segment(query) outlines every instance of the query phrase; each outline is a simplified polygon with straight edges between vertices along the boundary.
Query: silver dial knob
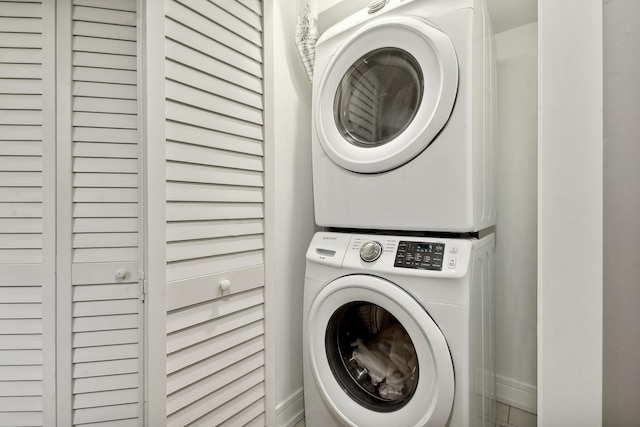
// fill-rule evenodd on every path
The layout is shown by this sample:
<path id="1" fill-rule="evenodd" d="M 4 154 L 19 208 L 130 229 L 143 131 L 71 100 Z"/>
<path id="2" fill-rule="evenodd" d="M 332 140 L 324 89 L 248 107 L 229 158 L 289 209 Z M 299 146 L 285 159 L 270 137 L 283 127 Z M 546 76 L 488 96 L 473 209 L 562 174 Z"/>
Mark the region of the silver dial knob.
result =
<path id="1" fill-rule="evenodd" d="M 363 244 L 360 250 L 360 256 L 363 261 L 368 262 L 373 262 L 377 260 L 381 255 L 383 250 L 382 246 L 379 242 L 373 241 L 368 241 Z"/>

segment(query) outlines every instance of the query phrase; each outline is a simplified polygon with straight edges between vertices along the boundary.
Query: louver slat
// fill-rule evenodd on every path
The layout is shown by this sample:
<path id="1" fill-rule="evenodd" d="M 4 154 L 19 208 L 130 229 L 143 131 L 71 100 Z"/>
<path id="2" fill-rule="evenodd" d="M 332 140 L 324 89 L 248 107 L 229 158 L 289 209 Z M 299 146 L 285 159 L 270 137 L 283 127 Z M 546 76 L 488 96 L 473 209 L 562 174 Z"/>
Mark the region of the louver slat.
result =
<path id="1" fill-rule="evenodd" d="M 252 123 L 262 125 L 263 121 L 262 110 L 242 104 L 233 99 L 222 97 L 202 91 L 202 90 L 168 81 L 166 88 L 166 97 L 180 103 L 193 106 L 206 111 L 221 114 Z"/>
<path id="2" fill-rule="evenodd" d="M 42 48 L 42 40 L 40 32 L 34 33 L 17 33 L 3 32 L 0 38 L 0 47 L 13 48 L 38 49 Z"/>
<path id="3" fill-rule="evenodd" d="M 36 18 L 41 18 L 42 11 L 40 4 L 18 3 L 14 3 L 9 7 L 2 9 L 2 16 L 5 17 Z"/>
<path id="4" fill-rule="evenodd" d="M 190 48 L 172 40 L 167 40 L 165 44 L 165 51 L 167 58 L 173 61 L 190 67 L 228 81 L 234 84 L 258 93 L 262 93 L 262 88 L 261 79 L 258 77 L 240 70 L 216 58 Z"/>
<path id="5" fill-rule="evenodd" d="M 196 425 L 219 425 L 227 419 L 262 397 L 264 396 L 263 386 L 264 376 L 263 368 L 259 368 L 237 379 L 212 395 L 207 399 L 203 399 L 192 405 L 189 412 L 179 412 L 176 416 L 170 415 L 168 418 L 168 426 L 182 426 L 192 422 Z M 199 416 L 203 417 L 198 420 Z"/>
<path id="6" fill-rule="evenodd" d="M 167 12 L 174 19 L 179 22 L 188 22 L 190 27 L 194 30 L 240 53 L 249 57 L 258 63 L 262 62 L 262 51 L 260 46 L 250 42 L 239 36 L 233 31 L 220 25 L 215 21 L 198 14 L 176 2 L 168 3 Z M 211 15 L 212 19 L 216 15 Z"/>
<path id="7" fill-rule="evenodd" d="M 123 55 L 135 56 L 137 52 L 136 43 L 129 41 L 116 40 L 98 39 L 90 37 L 78 36 L 74 36 L 73 41 L 73 52 L 88 52 Z"/>
<path id="8" fill-rule="evenodd" d="M 126 344 L 80 348 L 74 350 L 73 359 L 74 363 L 114 360 L 120 359 L 124 357 L 132 358 L 136 358 L 140 356 L 140 350 L 137 342 L 132 344 Z"/>
<path id="9" fill-rule="evenodd" d="M 253 139 L 263 140 L 263 129 L 261 125 L 248 122 L 231 117 L 207 111 L 177 103 L 168 101 L 166 104 L 166 111 L 167 119 L 198 127 L 209 129 Z"/>
<path id="10" fill-rule="evenodd" d="M 128 27 L 120 25 L 114 25 L 91 22 L 75 22 L 73 26 L 73 35 L 118 40 L 136 41 L 136 31 L 135 27 Z"/>
<path id="11" fill-rule="evenodd" d="M 111 4 L 112 8 L 117 5 L 113 2 L 109 2 L 103 1 L 101 5 L 89 4 L 90 7 L 84 7 L 84 4 L 91 2 L 76 1 L 73 11 L 73 17 L 74 23 L 83 22 L 89 22 L 99 24 L 115 24 L 119 26 L 134 28 L 136 27 L 136 14 L 130 12 L 136 12 L 135 3 L 123 1 L 119 5 L 127 7 L 126 11 L 109 10 L 108 5 Z M 135 41 L 135 36 L 131 39 Z"/>
<path id="12" fill-rule="evenodd" d="M 222 79 L 188 67 L 176 62 L 166 62 L 165 74 L 168 79 L 186 84 L 189 82 L 198 82 L 198 88 L 203 91 L 217 94 L 222 97 L 262 110 L 262 98 L 260 94 L 237 85 L 232 84 Z"/>
<path id="13" fill-rule="evenodd" d="M 196 403 L 189 414 L 198 415 L 202 413 L 207 414 L 198 419 L 192 420 L 193 417 L 185 416 L 168 417 L 168 427 L 184 425 L 183 422 L 193 422 L 193 426 L 203 426 L 220 425 L 253 404 L 260 400 L 259 405 L 263 405 L 262 399 L 264 398 L 264 373 L 262 369 L 257 370 L 250 374 L 238 379 L 233 383 L 221 390 L 209 399 L 203 400 Z"/>
<path id="14" fill-rule="evenodd" d="M 10 48 L 0 48 L 0 57 L 3 58 L 3 62 L 8 63 L 38 64 L 42 64 L 42 53 L 40 49 L 32 49 Z M 18 93 L 33 93 L 31 92 L 15 92 Z M 3 88 L 2 93 L 7 93 Z"/>
<path id="15" fill-rule="evenodd" d="M 73 386 L 73 392 L 75 395 L 79 395 L 83 393 L 88 393 L 111 390 L 118 390 L 134 388 L 139 384 L 140 378 L 138 373 L 133 374 L 128 374 L 91 378 L 84 379 L 80 378 L 75 380 Z"/>
<path id="16" fill-rule="evenodd" d="M 239 376 L 243 376 L 261 367 L 263 364 L 262 358 L 260 353 L 256 353 L 224 368 L 212 375 L 204 378 L 196 383 L 192 387 L 188 387 L 169 396 L 167 404 L 167 413 L 172 414 L 187 406 L 190 403 L 203 398 L 217 391 L 220 387 L 228 384 L 233 381 Z"/>
<path id="17" fill-rule="evenodd" d="M 138 418 L 139 406 L 137 402 L 132 404 L 105 406 L 100 406 L 92 408 L 80 409 L 75 409 L 74 412 L 73 421 L 74 425 L 113 421 L 117 421 Z"/>
<path id="18" fill-rule="evenodd" d="M 166 112 L 166 142 L 167 294 L 167 394 L 167 425 L 251 425 L 264 419 L 264 225 L 263 170 L 262 27 L 261 1 L 173 0 L 166 4 L 165 76 Z M 216 285 L 226 280 L 231 283 L 230 291 L 223 291 Z"/>
<path id="19" fill-rule="evenodd" d="M 103 98 L 111 98 L 137 100 L 137 90 L 135 86 L 129 85 L 117 85 L 95 82 L 73 82 L 73 96 L 81 96 Z M 119 142 L 118 140 L 113 142 Z"/>
<path id="20" fill-rule="evenodd" d="M 240 425 L 247 427 L 261 427 L 265 425 L 265 418 L 264 414 L 265 408 L 265 403 L 263 399 L 258 399 L 250 405 L 246 407 L 240 412 L 220 424 L 220 427 L 230 427 Z"/>
<path id="21" fill-rule="evenodd" d="M 258 187 L 262 187 L 264 182 L 262 171 L 252 171 L 205 165 L 187 165 L 177 162 L 172 162 L 167 164 L 167 179 L 170 181 L 200 183 L 204 183 Z"/>
<path id="22" fill-rule="evenodd" d="M 76 0 L 74 5 L 81 6 L 88 6 L 101 9 L 124 11 L 132 12 L 136 12 L 136 3 L 132 2 L 129 0 Z M 135 26 L 135 23 L 130 24 Z"/>
<path id="23" fill-rule="evenodd" d="M 137 59 L 131 56 L 111 54 L 112 55 L 88 52 L 75 52 L 72 56 L 73 66 L 82 66 L 87 67 L 126 70 L 137 70 Z"/>
<path id="24" fill-rule="evenodd" d="M 198 11 L 201 15 L 206 16 L 217 24 L 226 28 L 241 37 L 258 46 L 262 47 L 262 33 L 259 21 L 257 27 L 247 23 L 208 0 L 179 0 L 179 3 L 183 4 L 193 10 Z M 255 21 L 255 15 L 247 14 L 249 20 Z"/>
<path id="25" fill-rule="evenodd" d="M 223 202 L 246 202 L 248 203 L 263 202 L 263 193 L 261 188 L 257 187 L 246 187 L 226 185 L 215 185 L 184 183 L 169 183 L 167 186 L 167 199 L 174 201 L 200 201 Z"/>
<path id="26" fill-rule="evenodd" d="M 217 58 L 223 62 L 240 70 L 243 70 L 259 78 L 262 78 L 262 68 L 260 63 L 232 49 L 217 41 L 211 39 L 199 33 L 192 29 L 172 20 L 167 20 L 166 25 L 167 34 L 170 34 L 172 39 L 185 46 L 190 46 L 202 53 L 211 57 Z"/>
<path id="27" fill-rule="evenodd" d="M 3 32 L 12 33 L 42 33 L 42 20 L 39 18 L 26 18 L 22 17 L 21 19 L 17 20 L 12 17 L 0 17 L 0 28 Z"/>
<path id="28" fill-rule="evenodd" d="M 246 138 L 236 135 L 224 133 L 217 130 L 194 127 L 187 124 L 174 122 L 167 122 L 166 136 L 169 141 L 184 142 L 196 146 L 216 148 L 224 150 L 262 156 L 263 152 L 262 141 Z"/>
<path id="29" fill-rule="evenodd" d="M 260 235 L 256 236 L 245 236 L 237 238 L 228 238 L 208 240 L 201 240 L 175 243 L 168 248 L 167 258 L 169 262 L 187 259 L 193 259 L 203 257 L 207 257 L 238 252 L 246 252 L 263 248 L 263 237 Z"/>
<path id="30" fill-rule="evenodd" d="M 262 21 L 261 16 L 247 8 L 239 2 L 236 1 L 232 2 L 224 0 L 211 0 L 214 4 L 221 8 L 225 10 L 237 18 L 241 20 L 257 30 L 262 31 Z"/>
<path id="31" fill-rule="evenodd" d="M 3 422 L 7 425 L 15 427 L 27 427 L 43 425 L 43 419 L 42 412 L 39 411 L 35 412 L 18 412 L 18 408 L 15 412 L 2 412 Z"/>
<path id="32" fill-rule="evenodd" d="M 248 8 L 254 13 L 259 16 L 262 16 L 262 6 L 260 0 L 238 0 L 238 2 L 242 4 L 246 7 Z"/>

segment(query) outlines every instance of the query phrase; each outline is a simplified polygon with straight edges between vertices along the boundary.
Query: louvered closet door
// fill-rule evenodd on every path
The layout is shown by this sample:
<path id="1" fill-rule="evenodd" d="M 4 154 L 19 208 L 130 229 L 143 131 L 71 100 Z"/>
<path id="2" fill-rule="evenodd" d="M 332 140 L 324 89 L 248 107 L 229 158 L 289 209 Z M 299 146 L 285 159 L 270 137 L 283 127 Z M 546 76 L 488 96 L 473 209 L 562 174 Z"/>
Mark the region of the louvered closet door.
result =
<path id="1" fill-rule="evenodd" d="M 51 105 L 53 101 L 54 47 L 50 41 L 54 39 L 54 10 L 51 4 L 27 1 L 0 1 L 0 426 L 38 426 L 54 415 L 55 407 L 51 403 L 55 393 L 55 345 L 54 218 L 55 210 L 54 188 L 55 168 L 54 124 Z"/>
<path id="2" fill-rule="evenodd" d="M 259 0 L 180 0 L 166 2 L 166 67 L 167 243 L 168 306 L 167 345 L 167 426 L 197 425 L 214 426 L 264 425 L 264 349 L 263 122 L 262 73 L 262 6 Z M 230 284 L 229 291 L 221 291 L 220 283 Z"/>
<path id="3" fill-rule="evenodd" d="M 71 337 L 67 352 L 59 352 L 59 382 L 66 366 L 70 366 L 69 383 L 59 383 L 59 400 L 71 396 L 70 406 L 59 414 L 59 425 L 83 425 L 142 426 L 142 329 L 143 297 L 139 283 L 140 266 L 140 178 L 138 118 L 136 0 L 73 0 L 72 4 L 58 1 L 59 27 L 59 81 L 70 81 L 70 93 L 66 99 L 59 93 L 59 105 L 68 115 L 59 120 L 59 192 L 61 199 L 70 202 L 59 209 L 59 299 L 69 304 L 69 312 L 59 305 L 59 331 Z M 66 40 L 70 42 L 70 50 L 60 54 Z"/>

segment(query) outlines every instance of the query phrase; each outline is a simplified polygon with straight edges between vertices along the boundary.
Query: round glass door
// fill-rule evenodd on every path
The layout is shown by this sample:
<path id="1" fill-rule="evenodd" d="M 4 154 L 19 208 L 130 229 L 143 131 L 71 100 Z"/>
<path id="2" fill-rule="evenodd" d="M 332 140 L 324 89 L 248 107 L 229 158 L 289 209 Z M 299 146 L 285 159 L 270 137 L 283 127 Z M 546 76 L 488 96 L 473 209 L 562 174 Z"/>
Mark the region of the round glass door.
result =
<path id="1" fill-rule="evenodd" d="M 328 324 L 325 338 L 327 360 L 334 376 L 344 389 L 358 404 L 378 412 L 390 412 L 400 409 L 410 401 L 416 390 L 419 374 L 416 350 L 407 331 L 393 315 L 380 306 L 362 301 L 345 304 L 335 311 Z"/>
<path id="2" fill-rule="evenodd" d="M 396 48 L 381 48 L 365 55 L 355 62 L 342 79 L 336 93 L 334 104 L 335 123 L 342 136 L 348 143 L 362 147 L 373 147 L 383 145 L 400 135 L 409 125 L 417 113 L 424 88 L 424 83 L 419 65 L 413 56 L 404 50 Z"/>
<path id="3" fill-rule="evenodd" d="M 364 26 L 344 42 L 322 70 L 317 70 L 320 76 L 314 95 L 315 112 L 314 125 L 316 136 L 323 150 L 330 159 L 343 168 L 357 173 L 380 173 L 402 166 L 426 149 L 446 124 L 453 109 L 458 86 L 458 65 L 455 50 L 450 39 L 439 30 L 416 18 L 404 17 L 390 17 L 375 20 Z"/>
<path id="4" fill-rule="evenodd" d="M 443 334 L 422 306 L 399 286 L 378 277 L 365 275 L 351 275 L 342 277 L 326 285 L 315 298 L 309 310 L 305 330 L 308 337 L 306 347 L 310 370 L 321 395 L 335 414 L 349 425 L 380 427 L 392 425 L 440 427 L 446 424 L 451 413 L 455 386 L 451 355 Z"/>

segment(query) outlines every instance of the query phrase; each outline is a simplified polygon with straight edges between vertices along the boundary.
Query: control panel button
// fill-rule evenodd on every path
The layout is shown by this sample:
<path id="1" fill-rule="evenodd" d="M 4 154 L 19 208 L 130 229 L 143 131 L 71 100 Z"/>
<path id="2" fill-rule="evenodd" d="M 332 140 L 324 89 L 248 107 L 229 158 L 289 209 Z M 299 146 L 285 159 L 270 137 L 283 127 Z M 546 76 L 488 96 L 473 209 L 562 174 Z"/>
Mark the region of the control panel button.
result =
<path id="1" fill-rule="evenodd" d="M 394 263 L 394 267 L 415 269 L 422 270 L 429 270 L 442 271 L 443 259 L 445 251 L 445 244 L 434 242 L 400 241 L 397 249 Z"/>
<path id="2" fill-rule="evenodd" d="M 373 262 L 377 260 L 381 255 L 383 250 L 382 246 L 379 242 L 373 241 L 366 241 L 360 249 L 360 255 L 361 259 L 365 262 Z"/>
<path id="3" fill-rule="evenodd" d="M 457 261 L 455 257 L 453 257 L 448 259 L 448 268 L 451 269 L 455 269 Z"/>

